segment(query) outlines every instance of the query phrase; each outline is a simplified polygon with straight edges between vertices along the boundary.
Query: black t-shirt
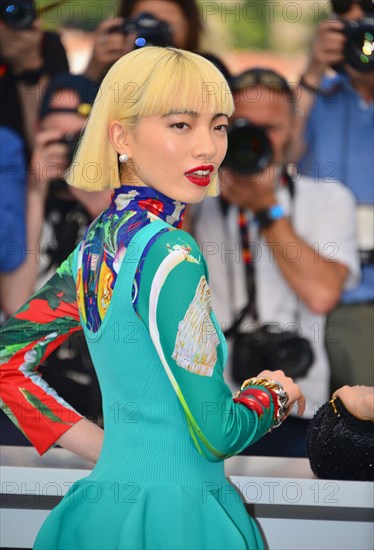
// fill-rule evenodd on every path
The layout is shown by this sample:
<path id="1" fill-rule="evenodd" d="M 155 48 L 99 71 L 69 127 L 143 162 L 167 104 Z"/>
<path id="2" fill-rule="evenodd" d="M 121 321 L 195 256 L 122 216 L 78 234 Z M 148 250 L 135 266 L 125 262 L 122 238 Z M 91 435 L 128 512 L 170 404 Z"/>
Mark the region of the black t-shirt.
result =
<path id="1" fill-rule="evenodd" d="M 12 129 L 20 135 L 23 139 L 25 144 L 27 144 L 23 119 L 22 109 L 16 85 L 18 81 L 7 64 L 0 56 L 0 125 L 5 126 Z M 45 32 L 43 37 L 42 46 L 42 51 L 44 60 L 44 64 L 42 68 L 42 75 L 48 75 L 50 79 L 61 73 L 68 72 L 69 68 L 68 62 L 65 50 L 58 35 L 50 32 Z"/>

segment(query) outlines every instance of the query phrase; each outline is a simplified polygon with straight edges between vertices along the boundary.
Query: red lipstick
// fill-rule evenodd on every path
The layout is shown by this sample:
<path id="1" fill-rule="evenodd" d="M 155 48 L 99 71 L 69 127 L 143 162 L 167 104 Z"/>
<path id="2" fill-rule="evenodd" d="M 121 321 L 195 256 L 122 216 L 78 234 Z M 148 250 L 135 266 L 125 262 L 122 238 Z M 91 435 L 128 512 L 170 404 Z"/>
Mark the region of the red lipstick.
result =
<path id="1" fill-rule="evenodd" d="M 202 165 L 192 169 L 185 173 L 185 175 L 189 180 L 196 185 L 204 187 L 210 185 L 211 175 L 214 170 L 214 165 Z"/>

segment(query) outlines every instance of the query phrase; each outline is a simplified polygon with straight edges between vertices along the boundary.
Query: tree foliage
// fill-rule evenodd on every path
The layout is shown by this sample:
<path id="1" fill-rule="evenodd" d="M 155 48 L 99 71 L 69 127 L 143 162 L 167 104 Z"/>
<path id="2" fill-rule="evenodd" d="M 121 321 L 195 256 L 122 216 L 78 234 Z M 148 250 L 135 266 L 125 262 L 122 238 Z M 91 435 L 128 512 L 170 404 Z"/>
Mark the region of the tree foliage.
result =
<path id="1" fill-rule="evenodd" d="M 85 30 L 92 30 L 96 28 L 99 22 L 108 17 L 117 15 L 118 0 L 65 0 L 54 7 L 55 2 L 48 0 L 36 0 L 35 4 L 40 15 L 41 20 L 44 28 L 77 28 Z M 46 9 L 49 5 L 51 9 Z"/>

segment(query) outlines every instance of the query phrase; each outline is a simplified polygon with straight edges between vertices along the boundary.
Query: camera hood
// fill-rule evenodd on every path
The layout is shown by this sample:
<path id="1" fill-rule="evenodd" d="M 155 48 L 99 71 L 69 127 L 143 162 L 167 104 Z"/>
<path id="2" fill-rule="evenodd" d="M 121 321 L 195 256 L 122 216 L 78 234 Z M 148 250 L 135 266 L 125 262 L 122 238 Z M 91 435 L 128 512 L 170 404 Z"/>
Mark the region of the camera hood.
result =
<path id="1" fill-rule="evenodd" d="M 370 16 L 359 20 L 352 20 L 344 21 L 345 28 L 343 32 L 347 38 L 345 49 L 345 59 L 348 64 L 359 72 L 370 72 L 374 70 L 374 17 Z"/>
<path id="2" fill-rule="evenodd" d="M 143 12 L 135 17 L 127 20 L 120 26 L 112 27 L 108 32 L 121 32 L 126 35 L 131 34 L 135 34 L 134 47 L 135 49 L 147 46 L 160 46 L 158 47 L 174 46 L 171 26 L 166 22 L 157 18 L 152 14 L 147 12 Z"/>
<path id="3" fill-rule="evenodd" d="M 264 129 L 254 124 L 247 119 L 241 118 L 236 120 L 229 126 L 228 133 L 228 148 L 226 156 L 223 162 L 224 166 L 240 174 L 249 175 L 262 172 L 272 161 L 273 157 L 273 151 L 271 143 Z"/>

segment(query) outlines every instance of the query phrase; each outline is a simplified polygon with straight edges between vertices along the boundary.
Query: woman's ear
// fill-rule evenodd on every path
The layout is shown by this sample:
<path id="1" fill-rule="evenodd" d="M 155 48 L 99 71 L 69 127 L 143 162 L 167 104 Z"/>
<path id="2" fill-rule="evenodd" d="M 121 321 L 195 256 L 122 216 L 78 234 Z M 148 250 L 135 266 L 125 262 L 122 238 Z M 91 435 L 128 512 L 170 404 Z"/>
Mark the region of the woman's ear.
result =
<path id="1" fill-rule="evenodd" d="M 109 138 L 114 148 L 119 155 L 126 153 L 131 158 L 131 152 L 129 142 L 129 133 L 127 129 L 118 121 L 113 121 L 109 124 L 108 135 L 109 133 Z"/>

